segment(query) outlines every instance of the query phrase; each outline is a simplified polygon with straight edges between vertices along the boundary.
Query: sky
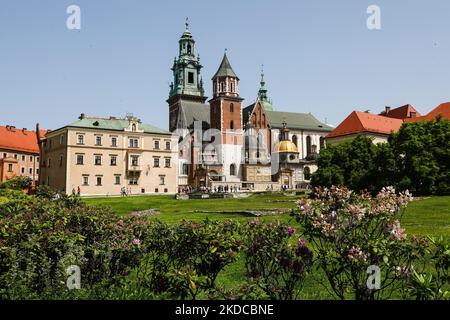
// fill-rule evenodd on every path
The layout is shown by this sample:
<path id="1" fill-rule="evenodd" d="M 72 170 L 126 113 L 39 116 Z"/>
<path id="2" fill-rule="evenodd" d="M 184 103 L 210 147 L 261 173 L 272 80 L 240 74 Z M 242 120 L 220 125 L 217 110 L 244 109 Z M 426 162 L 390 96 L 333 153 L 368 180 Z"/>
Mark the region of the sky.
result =
<path id="1" fill-rule="evenodd" d="M 397 107 L 409 103 L 425 114 L 439 104 L 450 100 L 450 0 L 340 0 L 276 0 L 190 0 L 150 1 L 126 0 L 0 0 L 0 125 L 14 125 L 19 128 L 33 129 L 38 121 L 43 129 L 55 129 L 75 121 L 80 113 L 95 116 L 124 116 L 129 112 L 143 121 L 164 129 L 168 129 L 168 106 L 166 102 L 172 77 L 171 68 L 174 58 L 178 53 L 178 41 L 185 28 L 185 19 L 189 16 L 190 26 L 203 67 L 202 72 L 207 96 L 211 97 L 211 78 L 220 64 L 225 48 L 232 67 L 240 79 L 240 92 L 246 106 L 254 102 L 259 87 L 260 69 L 264 63 L 266 86 L 277 110 L 282 111 L 311 113 L 322 121 L 337 125 L 354 110 L 380 112 L 387 106 Z M 81 30 L 69 30 L 66 25 L 69 5 L 78 5 L 81 11 Z M 367 7 L 377 4 L 381 13 L 381 30 L 369 30 Z"/>

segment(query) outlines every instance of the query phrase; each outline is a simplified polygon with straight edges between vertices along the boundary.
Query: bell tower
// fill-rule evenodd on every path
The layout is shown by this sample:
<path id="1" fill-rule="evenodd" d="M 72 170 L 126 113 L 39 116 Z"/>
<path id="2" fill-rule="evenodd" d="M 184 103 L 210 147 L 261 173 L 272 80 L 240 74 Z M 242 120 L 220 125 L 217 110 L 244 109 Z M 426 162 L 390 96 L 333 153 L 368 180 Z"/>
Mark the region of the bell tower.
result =
<path id="1" fill-rule="evenodd" d="M 241 173 L 241 166 L 243 155 L 243 131 L 242 102 L 244 99 L 239 96 L 239 79 L 231 66 L 227 56 L 226 49 L 223 58 L 218 70 L 212 78 L 213 98 L 209 101 L 210 105 L 210 128 L 219 130 L 221 139 L 218 152 L 219 157 L 218 161 L 222 164 L 224 176 L 227 182 L 240 181 Z"/>
<path id="2" fill-rule="evenodd" d="M 170 85 L 169 97 L 167 101 L 169 105 L 169 127 L 170 131 L 174 131 L 176 128 L 177 120 L 182 101 L 187 101 L 201 103 L 205 103 L 207 98 L 204 95 L 203 81 L 201 77 L 201 72 L 202 66 L 200 63 L 200 57 L 196 52 L 195 41 L 189 28 L 189 22 L 186 18 L 185 30 L 179 41 L 179 52 L 178 57 L 175 57 L 172 68 L 171 69 L 173 73 L 173 80 Z"/>

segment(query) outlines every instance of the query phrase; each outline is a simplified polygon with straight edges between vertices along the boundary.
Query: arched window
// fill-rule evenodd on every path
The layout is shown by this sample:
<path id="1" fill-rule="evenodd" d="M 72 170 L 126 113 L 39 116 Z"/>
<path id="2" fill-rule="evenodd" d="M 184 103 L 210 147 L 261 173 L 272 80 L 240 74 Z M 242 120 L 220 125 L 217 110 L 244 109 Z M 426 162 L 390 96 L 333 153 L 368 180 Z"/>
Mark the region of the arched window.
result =
<path id="1" fill-rule="evenodd" d="M 298 149 L 298 140 L 296 135 L 293 135 L 292 137 L 292 141 L 297 147 Z"/>
<path id="2" fill-rule="evenodd" d="M 304 170 L 304 180 L 310 180 L 311 178 L 311 172 L 309 167 L 305 167 Z"/>
<path id="3" fill-rule="evenodd" d="M 234 105 L 232 102 L 230 105 L 230 112 L 234 112 Z"/>
<path id="4" fill-rule="evenodd" d="M 307 136 L 306 141 L 307 151 L 307 155 L 311 154 L 312 152 L 312 146 L 311 137 L 309 136 Z"/>
<path id="5" fill-rule="evenodd" d="M 190 44 L 188 44 L 187 49 L 187 53 L 190 54 L 191 54 L 192 48 Z"/>
<path id="6" fill-rule="evenodd" d="M 236 166 L 235 164 L 231 164 L 230 167 L 230 174 L 231 176 L 235 176 L 236 174 Z"/>
<path id="7" fill-rule="evenodd" d="M 224 92 L 224 84 L 222 81 L 220 84 L 220 92 Z"/>
<path id="8" fill-rule="evenodd" d="M 234 129 L 234 122 L 232 119 L 230 122 L 230 129 Z"/>
<path id="9" fill-rule="evenodd" d="M 132 131 L 135 132 L 136 130 L 136 124 L 132 124 Z"/>
<path id="10" fill-rule="evenodd" d="M 233 82 L 230 82 L 230 92 L 233 92 Z"/>

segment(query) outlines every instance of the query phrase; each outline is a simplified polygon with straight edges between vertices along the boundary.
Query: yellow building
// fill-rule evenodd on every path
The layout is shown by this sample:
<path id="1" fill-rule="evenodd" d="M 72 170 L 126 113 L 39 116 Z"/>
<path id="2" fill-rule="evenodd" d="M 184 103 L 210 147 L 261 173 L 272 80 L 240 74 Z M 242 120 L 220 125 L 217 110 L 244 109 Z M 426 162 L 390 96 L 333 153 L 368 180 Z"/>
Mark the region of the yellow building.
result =
<path id="1" fill-rule="evenodd" d="M 177 190 L 177 164 L 178 160 L 177 139 L 167 132 L 150 125 L 142 123 L 138 118 L 128 117 L 121 119 L 113 117 L 108 118 L 90 117 L 81 114 L 78 120 L 57 130 L 48 132 L 45 137 L 40 143 L 41 160 L 39 181 L 41 185 L 46 185 L 53 189 L 67 193 L 78 192 L 83 196 L 118 195 L 125 193 L 133 195 L 141 194 L 168 193 L 174 194 Z"/>

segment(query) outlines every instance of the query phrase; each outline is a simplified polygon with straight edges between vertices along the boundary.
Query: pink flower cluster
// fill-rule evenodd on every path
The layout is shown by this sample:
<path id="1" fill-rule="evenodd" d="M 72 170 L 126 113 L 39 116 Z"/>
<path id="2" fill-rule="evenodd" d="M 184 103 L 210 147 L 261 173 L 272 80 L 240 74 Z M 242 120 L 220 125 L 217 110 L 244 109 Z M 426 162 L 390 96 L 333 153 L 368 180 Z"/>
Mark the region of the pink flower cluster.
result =
<path id="1" fill-rule="evenodd" d="M 366 256 L 364 252 L 358 247 L 354 246 L 352 246 L 347 255 L 348 259 L 355 262 L 360 261 L 366 261 Z"/>
<path id="2" fill-rule="evenodd" d="M 405 240 L 406 238 L 405 229 L 402 229 L 398 220 L 393 221 L 395 222 L 391 222 L 387 224 L 385 230 L 389 236 L 393 239 L 398 240 Z"/>

